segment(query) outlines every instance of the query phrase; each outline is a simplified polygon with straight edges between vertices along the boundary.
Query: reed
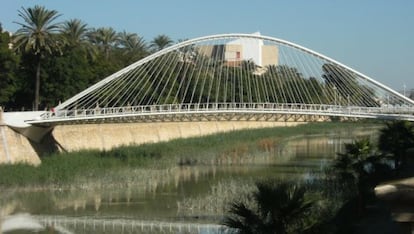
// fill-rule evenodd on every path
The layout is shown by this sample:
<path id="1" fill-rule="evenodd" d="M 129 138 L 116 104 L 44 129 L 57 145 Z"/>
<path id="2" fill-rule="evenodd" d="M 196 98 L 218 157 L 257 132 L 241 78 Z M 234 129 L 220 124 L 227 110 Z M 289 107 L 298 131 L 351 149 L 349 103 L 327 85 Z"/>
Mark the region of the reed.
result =
<path id="1" fill-rule="evenodd" d="M 142 168 L 155 170 L 173 168 L 181 165 L 210 164 L 241 164 L 251 160 L 251 155 L 258 151 L 271 151 L 286 140 L 293 136 L 311 134 L 327 134 L 333 130 L 342 131 L 352 131 L 352 129 L 364 127 L 371 128 L 378 126 L 370 123 L 312 123 L 293 127 L 282 127 L 248 130 L 243 130 L 198 137 L 175 140 L 151 144 L 121 146 L 107 151 L 89 150 L 54 154 L 43 157 L 41 165 L 37 167 L 23 164 L 5 165 L 0 165 L 0 188 L 35 186 L 59 187 L 69 185 L 80 178 L 87 180 L 98 180 L 104 178 L 108 178 L 108 174 L 115 175 L 122 171 Z"/>
<path id="2" fill-rule="evenodd" d="M 245 204 L 250 204 L 251 200 L 249 196 L 256 188 L 253 180 L 242 180 L 232 179 L 234 180 L 221 181 L 216 184 L 211 186 L 210 190 L 207 194 L 201 195 L 197 197 L 191 198 L 186 198 L 182 200 L 177 202 L 178 214 L 185 215 L 201 216 L 205 215 L 218 216 L 218 217 L 224 215 L 228 209 L 232 201 L 241 201 Z"/>

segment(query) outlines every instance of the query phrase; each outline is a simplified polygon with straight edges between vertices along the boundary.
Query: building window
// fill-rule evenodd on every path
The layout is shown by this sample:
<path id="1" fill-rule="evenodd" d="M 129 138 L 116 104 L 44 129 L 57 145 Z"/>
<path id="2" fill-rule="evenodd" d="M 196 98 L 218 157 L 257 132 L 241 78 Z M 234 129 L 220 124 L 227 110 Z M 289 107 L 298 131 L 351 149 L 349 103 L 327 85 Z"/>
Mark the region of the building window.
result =
<path id="1" fill-rule="evenodd" d="M 241 57 L 241 55 L 239 51 L 237 51 L 236 54 L 236 59 L 240 59 Z"/>

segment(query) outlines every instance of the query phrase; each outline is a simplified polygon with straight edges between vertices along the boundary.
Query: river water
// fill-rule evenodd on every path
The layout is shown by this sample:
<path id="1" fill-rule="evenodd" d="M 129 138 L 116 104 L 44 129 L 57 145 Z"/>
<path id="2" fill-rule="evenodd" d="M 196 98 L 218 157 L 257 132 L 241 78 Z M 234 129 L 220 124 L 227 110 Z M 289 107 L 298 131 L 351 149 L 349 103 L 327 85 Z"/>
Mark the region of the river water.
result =
<path id="1" fill-rule="evenodd" d="M 0 229 L 5 233 L 33 233 L 33 231 L 41 233 L 226 233 L 222 226 L 218 225 L 220 218 L 225 212 L 227 204 L 233 199 L 243 199 L 242 196 L 252 191 L 254 182 L 259 180 L 274 179 L 283 180 L 287 178 L 291 180 L 303 180 L 310 179 L 328 165 L 338 152 L 342 152 L 344 143 L 348 143 L 357 137 L 376 138 L 376 129 L 360 129 L 356 128 L 340 132 L 333 132 L 320 135 L 307 135 L 292 137 L 275 146 L 258 148 L 255 153 L 244 156 L 244 161 L 231 164 L 217 165 L 201 165 L 179 166 L 166 170 L 137 172 L 125 172 L 127 176 L 132 177 L 141 183 L 134 184 L 99 186 L 93 188 L 78 186 L 68 190 L 50 189 L 41 189 L 34 191 L 3 191 L 0 204 L 4 204 L 0 209 Z"/>

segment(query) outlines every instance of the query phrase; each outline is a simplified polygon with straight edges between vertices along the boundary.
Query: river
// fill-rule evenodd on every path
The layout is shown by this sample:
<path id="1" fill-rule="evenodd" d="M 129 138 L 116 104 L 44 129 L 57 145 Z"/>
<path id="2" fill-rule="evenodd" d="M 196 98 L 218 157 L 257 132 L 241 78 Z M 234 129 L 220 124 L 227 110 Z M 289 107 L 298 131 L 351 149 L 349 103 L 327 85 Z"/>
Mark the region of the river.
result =
<path id="1" fill-rule="evenodd" d="M 105 186 L 94 187 L 77 185 L 70 189 L 50 189 L 3 191 L 1 199 L 0 216 L 2 224 L 0 228 L 5 233 L 33 233 L 33 231 L 43 233 L 218 233 L 225 232 L 222 226 L 218 225 L 220 218 L 225 214 L 226 206 L 232 199 L 241 199 L 252 190 L 255 181 L 270 179 L 283 180 L 287 178 L 297 180 L 309 180 L 329 164 L 335 155 L 343 150 L 344 143 L 348 143 L 357 137 L 376 138 L 376 129 L 360 129 L 356 128 L 340 132 L 332 132 L 321 135 L 302 135 L 283 140 L 280 144 L 269 147 L 259 145 L 256 153 L 245 156 L 243 160 L 232 163 L 208 165 L 188 164 L 163 170 L 133 171 L 124 172 L 126 178 L 133 177 L 135 182 L 141 176 L 140 183 L 115 185 L 110 181 L 101 181 Z"/>

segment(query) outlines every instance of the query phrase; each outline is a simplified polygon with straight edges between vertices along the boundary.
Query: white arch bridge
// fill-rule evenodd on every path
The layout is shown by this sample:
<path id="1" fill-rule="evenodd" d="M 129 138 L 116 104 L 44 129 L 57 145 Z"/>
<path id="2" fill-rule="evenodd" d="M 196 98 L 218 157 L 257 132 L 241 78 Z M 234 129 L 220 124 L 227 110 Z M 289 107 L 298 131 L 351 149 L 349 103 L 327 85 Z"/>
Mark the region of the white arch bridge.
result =
<path id="1" fill-rule="evenodd" d="M 225 34 L 202 37 L 182 42 L 157 52 L 111 75 L 59 105 L 36 119 L 25 121 L 29 124 L 51 126 L 61 124 L 90 122 L 167 121 L 196 121 L 208 119 L 223 120 L 286 120 L 291 119 L 318 120 L 336 117 L 356 118 L 401 119 L 414 121 L 414 101 L 367 76 L 328 57 L 299 45 L 280 39 L 254 34 Z"/>

